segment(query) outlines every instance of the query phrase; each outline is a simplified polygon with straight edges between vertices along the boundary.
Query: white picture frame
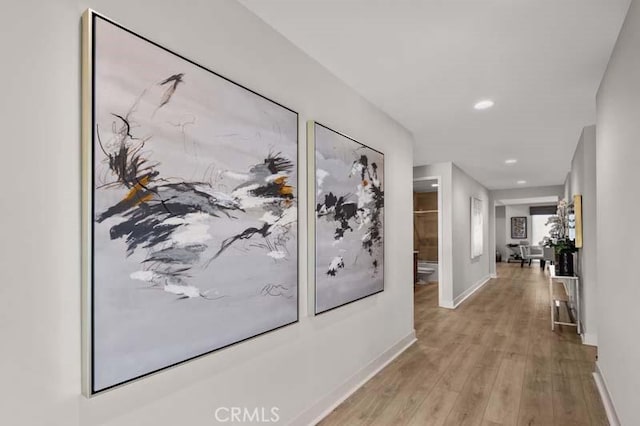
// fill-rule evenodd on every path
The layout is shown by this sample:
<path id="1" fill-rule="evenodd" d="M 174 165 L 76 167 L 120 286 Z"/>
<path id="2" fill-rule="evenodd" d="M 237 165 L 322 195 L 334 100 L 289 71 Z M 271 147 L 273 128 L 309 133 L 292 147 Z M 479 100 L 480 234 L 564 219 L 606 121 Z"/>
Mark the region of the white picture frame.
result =
<path id="1" fill-rule="evenodd" d="M 483 229 L 484 225 L 483 208 L 483 200 L 475 197 L 471 197 L 470 210 L 470 215 L 471 225 L 470 229 L 471 253 L 471 260 L 480 257 L 483 253 L 484 238 Z"/>
<path id="2" fill-rule="evenodd" d="M 318 315 L 383 292 L 384 288 L 384 154 L 379 151 L 322 124 L 311 120 L 307 122 L 310 177 L 308 191 L 316 196 L 309 197 L 309 238 L 311 242 L 309 261 L 309 280 L 314 285 L 308 300 L 311 313 Z"/>

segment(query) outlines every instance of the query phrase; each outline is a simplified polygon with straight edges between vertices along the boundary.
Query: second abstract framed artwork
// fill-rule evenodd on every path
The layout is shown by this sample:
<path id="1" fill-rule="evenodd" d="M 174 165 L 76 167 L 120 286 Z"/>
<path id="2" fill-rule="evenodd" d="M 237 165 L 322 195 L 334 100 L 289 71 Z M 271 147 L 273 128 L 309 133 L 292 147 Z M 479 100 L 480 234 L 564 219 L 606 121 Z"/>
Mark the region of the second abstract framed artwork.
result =
<path id="1" fill-rule="evenodd" d="M 310 211 L 309 223 L 315 226 L 315 253 L 312 279 L 315 283 L 313 294 L 314 313 L 318 314 L 383 291 L 384 287 L 384 154 L 321 124 L 309 120 L 307 128 L 309 143 L 309 165 L 312 176 L 309 187 L 309 197 L 315 201 Z"/>

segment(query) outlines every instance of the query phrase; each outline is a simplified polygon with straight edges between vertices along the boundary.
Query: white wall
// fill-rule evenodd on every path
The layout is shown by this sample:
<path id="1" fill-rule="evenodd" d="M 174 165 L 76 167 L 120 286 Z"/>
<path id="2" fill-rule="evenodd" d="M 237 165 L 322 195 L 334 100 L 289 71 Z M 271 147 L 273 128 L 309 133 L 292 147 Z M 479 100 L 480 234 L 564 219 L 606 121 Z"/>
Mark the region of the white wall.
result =
<path id="1" fill-rule="evenodd" d="M 489 257 L 489 224 L 490 220 L 489 213 L 489 191 L 482 185 L 455 165 L 453 165 L 452 183 L 453 193 L 452 200 L 453 204 L 452 211 L 453 235 L 453 296 L 454 304 L 458 303 L 478 286 L 490 278 Z M 471 230 L 470 207 L 472 197 L 481 199 L 483 203 L 484 228 L 483 233 L 484 239 L 483 254 L 477 258 L 471 259 Z"/>
<path id="2" fill-rule="evenodd" d="M 580 194 L 583 188 L 583 184 L 585 169 L 584 159 L 585 147 L 585 128 L 582 132 L 571 162 L 571 168 L 565 182 L 567 201 L 571 202 L 574 194 Z M 593 142 L 595 145 L 595 127 L 593 130 Z"/>
<path id="3" fill-rule="evenodd" d="M 640 198 L 638 194 L 638 182 L 640 178 L 640 72 L 640 2 L 633 0 L 597 96 L 596 150 L 597 166 L 597 234 L 598 250 L 597 254 L 598 310 L 597 321 L 599 356 L 598 364 L 606 382 L 622 425 L 640 425 L 640 407 L 638 403 L 638 390 L 640 386 L 640 341 L 636 328 L 640 321 L 640 284 L 638 263 L 640 258 L 640 237 L 639 224 Z"/>
<path id="4" fill-rule="evenodd" d="M 571 184 L 572 175 L 570 171 L 565 178 L 564 187 L 564 193 L 562 198 L 570 202 L 571 195 L 571 191 L 570 193 L 572 182 Z"/>
<path id="5" fill-rule="evenodd" d="M 452 174 L 453 164 L 450 162 L 421 166 L 413 167 L 413 176 L 414 180 L 419 180 L 427 178 L 440 177 L 439 196 L 439 257 L 438 261 L 439 267 L 438 276 L 439 290 L 439 305 L 443 307 L 453 307 L 453 218 L 452 214 L 453 200 L 452 202 L 453 192 Z"/>
<path id="6" fill-rule="evenodd" d="M 592 345 L 597 345 L 596 305 L 597 301 L 597 241 L 596 228 L 597 216 L 596 207 L 597 203 L 596 192 L 596 130 L 595 126 L 584 127 L 572 160 L 568 189 L 569 198 L 570 202 L 574 195 L 582 194 L 583 222 L 583 248 L 579 250 L 578 263 L 578 272 L 581 278 L 582 288 L 582 308 L 583 342 Z"/>
<path id="7" fill-rule="evenodd" d="M 0 258 L 0 425 L 213 425 L 215 409 L 222 405 L 279 407 L 283 424 L 290 421 L 340 386 L 344 381 L 413 331 L 412 278 L 412 194 L 411 190 L 412 138 L 410 134 L 236 2 L 203 0 L 180 2 L 165 0 L 27 0 L 6 2 L 0 15 L 3 93 L 0 100 L 3 151 L 0 157 L 0 177 L 4 183 L 0 215 L 3 225 Z M 385 152 L 386 222 L 385 292 L 315 318 L 309 318 L 306 305 L 306 237 L 300 235 L 300 323 L 251 340 L 87 400 L 81 396 L 80 243 L 80 16 L 89 6 L 145 36 L 300 112 L 300 158 L 305 158 L 304 121 L 314 118 Z M 299 188 L 301 208 L 306 198 L 303 180 Z M 305 230 L 305 208 L 300 212 L 301 230 Z"/>

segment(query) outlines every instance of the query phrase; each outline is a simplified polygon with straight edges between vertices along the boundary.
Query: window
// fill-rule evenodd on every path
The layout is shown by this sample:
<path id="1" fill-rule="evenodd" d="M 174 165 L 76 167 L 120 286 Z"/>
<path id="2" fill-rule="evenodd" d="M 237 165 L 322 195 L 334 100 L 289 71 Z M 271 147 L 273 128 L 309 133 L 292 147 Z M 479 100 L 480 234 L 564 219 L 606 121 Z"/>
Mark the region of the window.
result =
<path id="1" fill-rule="evenodd" d="M 531 245 L 538 246 L 545 236 L 549 236 L 549 230 L 551 226 L 544 225 L 548 222 L 547 221 L 552 215 L 531 215 Z"/>

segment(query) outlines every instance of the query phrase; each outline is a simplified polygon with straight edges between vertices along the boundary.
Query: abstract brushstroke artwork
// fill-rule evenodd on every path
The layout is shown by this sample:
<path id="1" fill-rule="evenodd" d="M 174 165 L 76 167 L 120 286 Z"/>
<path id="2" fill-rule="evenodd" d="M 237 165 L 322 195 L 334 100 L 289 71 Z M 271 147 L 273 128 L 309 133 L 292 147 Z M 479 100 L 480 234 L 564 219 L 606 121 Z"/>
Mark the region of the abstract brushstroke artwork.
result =
<path id="1" fill-rule="evenodd" d="M 483 255 L 483 246 L 484 242 L 483 237 L 483 228 L 484 224 L 483 215 L 483 204 L 482 200 L 471 196 L 471 258 L 473 259 Z"/>
<path id="2" fill-rule="evenodd" d="M 511 239 L 517 239 L 521 240 L 527 238 L 527 217 L 511 217 Z"/>
<path id="3" fill-rule="evenodd" d="M 317 123 L 310 122 L 308 130 L 315 150 L 315 313 L 321 313 L 383 291 L 384 287 L 384 154 Z"/>
<path id="4" fill-rule="evenodd" d="M 167 50 L 92 12 L 84 21 L 89 27 L 91 101 L 89 148 L 90 203 L 88 225 L 91 235 L 90 280 L 90 393 L 95 393 L 297 321 L 298 315 L 297 266 L 297 113 L 288 109 Z"/>

